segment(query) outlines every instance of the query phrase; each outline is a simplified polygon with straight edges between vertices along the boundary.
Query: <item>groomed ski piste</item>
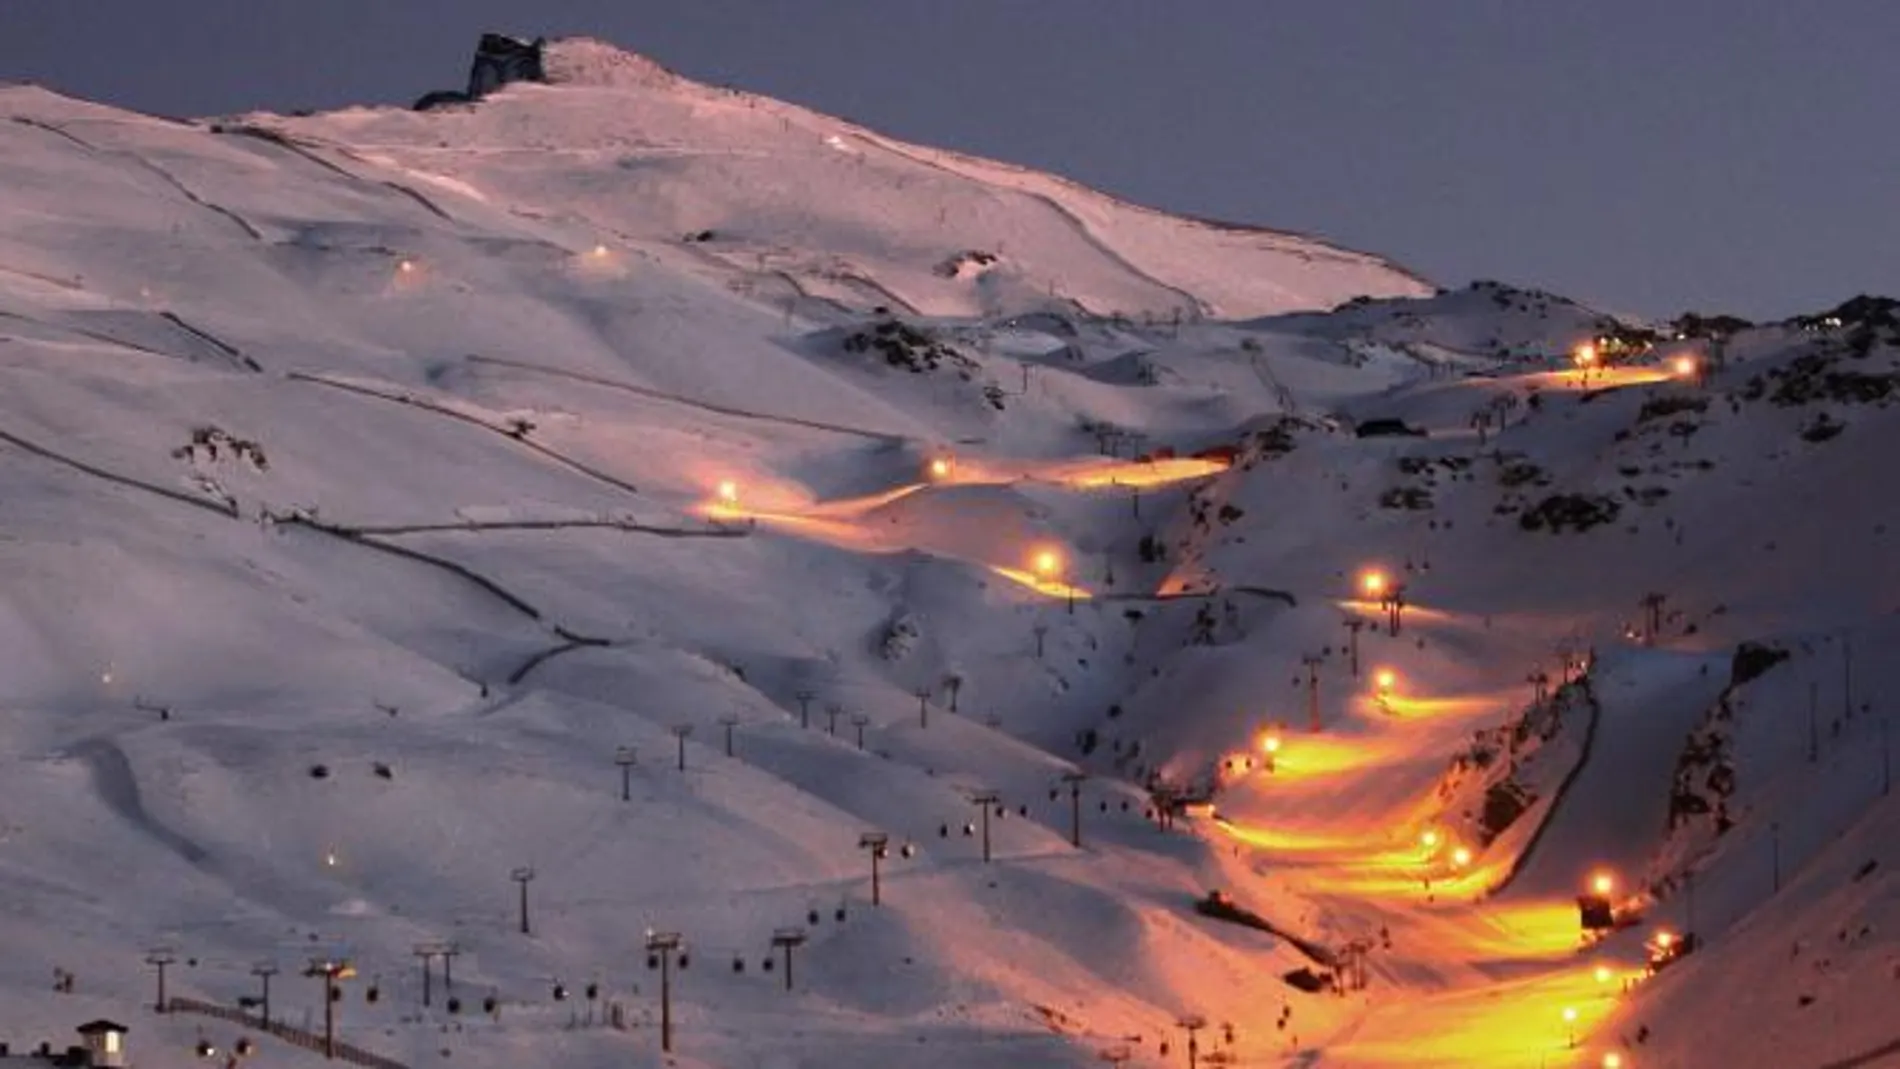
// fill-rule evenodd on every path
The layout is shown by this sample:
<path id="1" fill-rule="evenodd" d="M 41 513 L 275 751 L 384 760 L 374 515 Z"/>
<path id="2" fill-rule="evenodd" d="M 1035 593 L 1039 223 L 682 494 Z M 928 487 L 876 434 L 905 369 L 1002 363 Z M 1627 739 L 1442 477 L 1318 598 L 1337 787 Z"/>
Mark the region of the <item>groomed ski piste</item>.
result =
<path id="1" fill-rule="evenodd" d="M 1323 1067 L 1837 1067 L 1898 1058 L 1899 811 L 1887 790 L 1899 503 L 1888 490 L 1900 337 L 1892 305 L 1855 301 L 1807 321 L 1700 331 L 1620 321 L 1557 296 L 1490 283 L 1442 291 L 1383 260 L 1291 234 L 1179 220 L 1031 171 L 909 144 L 785 103 L 693 83 L 596 41 L 551 44 L 548 85 L 513 85 L 470 107 L 171 121 L 18 86 L 0 89 L 0 705 L 8 742 L 0 808 L 0 1039 L 23 1051 L 98 1016 L 129 1024 L 133 1064 L 182 1067 L 249 1036 L 268 1064 L 315 1064 L 322 1055 L 193 1006 L 252 1007 L 270 962 L 273 1020 L 321 1033 L 324 961 L 349 963 L 334 1014 L 339 1039 L 405 1066 L 957 1067 L 1199 1063 Z M 1576 900 L 1602 877 L 1625 927 L 1586 942 Z M 671 1053 L 661 1052 L 661 979 L 647 948 L 670 933 Z M 1257 927 L 1196 911 L 1216 889 Z M 159 958 L 178 1012 L 152 1012 Z"/>

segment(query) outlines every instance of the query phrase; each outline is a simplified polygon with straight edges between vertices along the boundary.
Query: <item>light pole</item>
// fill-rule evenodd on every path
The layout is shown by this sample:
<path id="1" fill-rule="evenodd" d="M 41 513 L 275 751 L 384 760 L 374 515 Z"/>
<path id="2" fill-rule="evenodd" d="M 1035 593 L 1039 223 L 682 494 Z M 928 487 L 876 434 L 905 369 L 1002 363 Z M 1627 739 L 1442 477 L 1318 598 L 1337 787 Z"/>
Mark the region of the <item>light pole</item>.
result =
<path id="1" fill-rule="evenodd" d="M 528 885 L 535 877 L 536 873 L 531 865 L 512 869 L 509 877 L 519 884 L 519 932 L 524 935 L 531 934 L 528 899 Z"/>
<path id="2" fill-rule="evenodd" d="M 888 834 L 880 831 L 861 833 L 859 847 L 869 851 L 871 862 L 871 884 L 873 905 L 881 905 L 881 879 L 880 862 L 887 855 L 888 845 Z"/>
<path id="3" fill-rule="evenodd" d="M 784 987 L 789 993 L 793 988 L 793 950 L 808 941 L 805 929 L 798 927 L 776 929 L 772 937 L 772 945 L 783 951 L 784 979 Z"/>
<path id="4" fill-rule="evenodd" d="M 310 959 L 304 973 L 305 977 L 321 977 L 324 985 L 324 1051 L 326 1058 L 334 1058 L 336 1047 L 336 1010 L 339 1000 L 336 984 L 338 980 L 354 975 L 356 971 L 347 959 L 324 957 L 315 957 Z"/>
<path id="5" fill-rule="evenodd" d="M 864 738 L 864 730 L 869 722 L 869 717 L 864 714 L 854 714 L 849 718 L 856 731 L 856 744 L 858 749 L 862 751 L 865 747 Z"/>
<path id="6" fill-rule="evenodd" d="M 669 729 L 677 741 L 677 762 L 678 770 L 683 773 L 686 769 L 686 739 L 693 733 L 693 724 L 678 724 Z"/>
<path id="7" fill-rule="evenodd" d="M 616 747 L 614 760 L 621 772 L 621 798 L 623 802 L 631 802 L 631 773 L 637 762 L 637 752 L 635 747 L 627 746 Z"/>
<path id="8" fill-rule="evenodd" d="M 827 734 L 835 736 L 838 716 L 842 714 L 844 708 L 834 703 L 826 706 L 827 720 Z"/>
<path id="9" fill-rule="evenodd" d="M 261 982 L 260 1015 L 260 1024 L 267 1028 L 271 1020 L 270 1007 L 270 990 L 271 976 L 279 971 L 277 965 L 270 961 L 261 961 L 252 967 L 251 974 L 259 978 Z"/>
<path id="10" fill-rule="evenodd" d="M 992 807 L 999 803 L 1000 797 L 995 791 L 983 790 L 971 796 L 970 801 L 978 807 L 981 813 L 981 838 L 983 863 L 991 862 L 990 816 Z"/>
<path id="11" fill-rule="evenodd" d="M 462 952 L 457 943 L 449 942 L 441 946 L 441 954 L 443 961 L 444 992 L 453 995 L 452 959 Z"/>
<path id="12" fill-rule="evenodd" d="M 1344 621 L 1344 625 L 1349 631 L 1349 642 L 1350 670 L 1352 678 L 1358 678 L 1360 671 L 1359 638 L 1361 632 L 1367 625 L 1367 620 L 1355 616 Z"/>
<path id="13" fill-rule="evenodd" d="M 1049 629 L 1047 624 L 1037 623 L 1032 627 L 1036 642 L 1036 655 L 1039 660 L 1044 656 L 1045 640 Z"/>
<path id="14" fill-rule="evenodd" d="M 730 758 L 734 756 L 734 730 L 740 721 L 736 715 L 728 714 L 719 718 L 718 722 L 724 730 L 724 743 L 726 756 Z"/>
<path id="15" fill-rule="evenodd" d="M 1080 814 L 1080 787 L 1082 782 L 1089 778 L 1087 773 L 1077 770 L 1063 772 L 1061 780 L 1068 785 L 1072 805 L 1071 838 L 1072 845 L 1079 850 L 1082 845 Z"/>
<path id="16" fill-rule="evenodd" d="M 168 1012 L 168 1001 L 166 991 L 166 982 L 167 968 L 176 961 L 175 951 L 168 947 L 159 947 L 151 950 L 144 959 L 146 963 L 155 967 L 157 976 L 157 990 L 154 1011 L 162 1014 Z"/>
<path id="17" fill-rule="evenodd" d="M 913 691 L 913 695 L 919 699 L 920 728 L 928 729 L 928 700 L 930 693 L 929 688 L 919 688 Z"/>
<path id="18" fill-rule="evenodd" d="M 800 706 L 801 729 L 809 729 L 809 704 L 816 696 L 815 692 L 806 689 L 798 691 L 794 695 Z"/>
<path id="19" fill-rule="evenodd" d="M 1540 668 L 1527 675 L 1526 681 L 1532 684 L 1534 693 L 1533 704 L 1540 706 L 1545 703 L 1548 697 L 1548 687 L 1550 678 L 1547 672 Z"/>
<path id="20" fill-rule="evenodd" d="M 680 953 L 680 965 L 683 970 L 686 966 L 686 956 L 683 951 L 683 936 L 676 932 L 659 932 L 648 930 L 646 938 L 649 968 L 657 967 L 661 971 L 662 987 L 662 1009 L 661 1032 L 662 1051 L 668 1053 L 672 1052 L 672 1022 L 670 1000 L 670 979 L 673 953 Z"/>

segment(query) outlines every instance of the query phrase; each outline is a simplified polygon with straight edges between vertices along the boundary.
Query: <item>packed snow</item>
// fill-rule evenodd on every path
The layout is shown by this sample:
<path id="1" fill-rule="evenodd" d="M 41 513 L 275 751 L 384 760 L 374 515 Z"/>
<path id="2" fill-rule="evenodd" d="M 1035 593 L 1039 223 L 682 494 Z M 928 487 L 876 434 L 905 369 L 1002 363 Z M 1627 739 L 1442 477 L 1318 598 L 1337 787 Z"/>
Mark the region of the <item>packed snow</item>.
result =
<path id="1" fill-rule="evenodd" d="M 904 142 L 787 104 L 696 84 L 606 44 L 553 44 L 547 85 L 513 85 L 474 106 L 172 121 L 0 87 L 0 637 L 9 750 L 0 802 L 0 1038 L 23 1050 L 96 1016 L 127 1022 L 136 1065 L 183 1065 L 250 1035 L 273 1064 L 321 1057 L 198 1005 L 258 1013 L 259 963 L 274 963 L 272 1018 L 320 1034 L 324 986 L 307 965 L 343 957 L 338 1036 L 398 1064 L 957 1067 L 1216 1064 L 1271 1066 L 1858 1066 L 1895 1056 L 1900 910 L 1888 747 L 1900 508 L 1880 474 L 1899 445 L 1900 322 L 1877 300 L 1797 323 L 1699 330 L 1633 322 L 1499 282 L 1440 291 L 1382 260 L 1295 235 L 1167 217 L 1050 176 Z M 1577 900 L 1600 879 L 1625 927 L 1585 940 Z M 673 1052 L 661 1052 L 661 979 L 647 947 L 666 932 L 684 940 L 668 964 Z M 154 958 L 165 958 L 177 1012 L 156 1015 Z M 457 949 L 447 990 L 436 945 Z"/>

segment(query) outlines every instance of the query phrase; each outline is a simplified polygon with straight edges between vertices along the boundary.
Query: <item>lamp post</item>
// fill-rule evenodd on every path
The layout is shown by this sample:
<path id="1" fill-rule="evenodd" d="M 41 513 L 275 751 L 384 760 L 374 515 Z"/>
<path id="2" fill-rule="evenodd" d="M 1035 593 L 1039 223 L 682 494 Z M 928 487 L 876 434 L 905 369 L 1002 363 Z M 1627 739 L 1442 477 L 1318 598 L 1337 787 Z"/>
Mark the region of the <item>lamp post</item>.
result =
<path id="1" fill-rule="evenodd" d="M 1060 553 L 1053 549 L 1044 549 L 1037 552 L 1032 563 L 1034 572 L 1046 582 L 1060 582 L 1064 589 L 1068 613 L 1074 614 L 1074 586 L 1063 576 L 1064 562 Z"/>
<path id="2" fill-rule="evenodd" d="M 1396 673 L 1390 669 L 1381 668 L 1375 674 L 1375 697 L 1382 711 L 1391 712 L 1391 697 L 1397 681 Z"/>
<path id="3" fill-rule="evenodd" d="M 800 720 L 802 729 L 809 729 L 809 704 L 816 696 L 815 692 L 808 689 L 796 691 L 794 696 L 800 707 Z"/>
<path id="4" fill-rule="evenodd" d="M 862 751 L 865 747 L 864 736 L 864 731 L 869 722 L 868 714 L 852 714 L 850 720 L 855 729 L 857 748 Z"/>
<path id="5" fill-rule="evenodd" d="M 984 790 L 972 795 L 970 801 L 978 807 L 980 812 L 982 859 L 987 865 L 991 860 L 990 816 L 992 808 L 1001 800 L 996 791 Z"/>
<path id="6" fill-rule="evenodd" d="M 1357 679 L 1360 673 L 1359 639 L 1361 631 L 1367 626 L 1367 620 L 1355 616 L 1345 620 L 1344 625 L 1349 631 L 1349 649 L 1351 678 Z"/>
<path id="7" fill-rule="evenodd" d="M 919 701 L 920 728 L 927 729 L 928 725 L 928 700 L 931 691 L 927 688 L 917 688 L 912 693 Z"/>
<path id="8" fill-rule="evenodd" d="M 637 752 L 635 747 L 627 746 L 616 747 L 614 762 L 621 770 L 621 798 L 623 802 L 631 802 L 631 773 L 637 762 Z"/>
<path id="9" fill-rule="evenodd" d="M 354 968 L 347 959 L 324 957 L 315 957 L 310 959 L 304 973 L 306 977 L 321 977 L 324 985 L 324 1050 L 326 1058 L 334 1058 L 336 1054 L 336 1010 L 339 1000 L 336 984 L 339 979 L 354 975 Z"/>
<path id="10" fill-rule="evenodd" d="M 719 718 L 718 722 L 724 730 L 724 742 L 726 756 L 730 758 L 734 756 L 734 730 L 740 721 L 736 715 L 728 714 Z"/>
<path id="11" fill-rule="evenodd" d="M 871 863 L 871 884 L 873 905 L 881 905 L 881 877 L 880 862 L 887 854 L 889 834 L 879 831 L 861 833 L 859 847 L 869 851 Z"/>

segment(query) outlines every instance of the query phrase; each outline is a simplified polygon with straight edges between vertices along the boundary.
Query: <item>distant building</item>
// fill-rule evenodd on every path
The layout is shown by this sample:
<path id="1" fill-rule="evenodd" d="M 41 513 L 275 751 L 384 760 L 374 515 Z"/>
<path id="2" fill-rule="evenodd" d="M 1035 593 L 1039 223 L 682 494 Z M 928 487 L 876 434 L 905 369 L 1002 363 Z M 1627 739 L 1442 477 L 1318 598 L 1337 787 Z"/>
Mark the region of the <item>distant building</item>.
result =
<path id="1" fill-rule="evenodd" d="M 50 1042 L 43 1042 L 33 1050 L 17 1053 L 13 1052 L 9 1044 L 0 1043 L 0 1067 L 25 1067 L 30 1065 L 68 1067 L 72 1069 L 125 1069 L 125 1036 L 130 1030 L 125 1026 L 103 1018 L 80 1024 L 76 1029 L 82 1040 L 81 1044 L 56 1052 Z"/>

